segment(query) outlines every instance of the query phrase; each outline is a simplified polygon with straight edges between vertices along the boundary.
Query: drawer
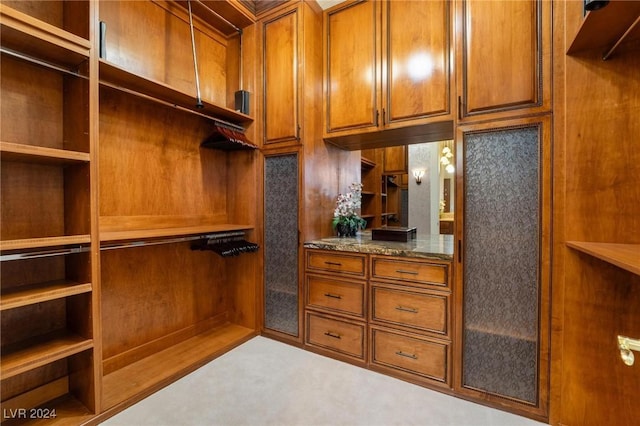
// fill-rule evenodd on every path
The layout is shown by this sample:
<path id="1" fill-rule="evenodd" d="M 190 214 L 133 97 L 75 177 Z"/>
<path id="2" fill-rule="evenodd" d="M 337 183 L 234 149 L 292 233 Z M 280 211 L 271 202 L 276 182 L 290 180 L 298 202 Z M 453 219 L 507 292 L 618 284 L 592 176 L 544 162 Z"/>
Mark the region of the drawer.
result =
<path id="1" fill-rule="evenodd" d="M 372 262 L 372 279 L 378 279 L 395 280 L 399 281 L 433 285 L 437 286 L 448 287 L 448 264 L 431 263 L 426 261 L 401 260 L 382 257 L 373 257 Z"/>
<path id="2" fill-rule="evenodd" d="M 313 275 L 306 275 L 306 303 L 307 307 L 324 309 L 338 313 L 354 315 L 364 318 L 365 310 L 365 282 L 340 280 L 330 277 L 325 277 Z"/>
<path id="3" fill-rule="evenodd" d="M 352 254 L 341 252 L 320 251 L 306 250 L 306 267 L 308 271 L 315 272 L 328 272 L 361 277 L 366 277 L 367 265 L 367 254 Z"/>
<path id="4" fill-rule="evenodd" d="M 371 333 L 372 344 L 371 364 L 382 366 L 428 378 L 443 383 L 448 383 L 448 359 L 449 345 L 446 343 L 398 334 L 379 329 L 372 328 Z"/>
<path id="5" fill-rule="evenodd" d="M 448 332 L 448 296 L 434 293 L 409 291 L 397 287 L 385 286 L 385 287 L 374 285 L 371 291 L 371 321 L 384 322 L 389 324 L 415 328 L 446 336 Z"/>
<path id="6" fill-rule="evenodd" d="M 364 324 L 355 324 L 310 313 L 307 313 L 307 317 L 306 328 L 307 326 L 306 340 L 308 344 L 328 349 L 344 354 L 359 358 L 364 360 L 365 336 L 365 328 Z"/>

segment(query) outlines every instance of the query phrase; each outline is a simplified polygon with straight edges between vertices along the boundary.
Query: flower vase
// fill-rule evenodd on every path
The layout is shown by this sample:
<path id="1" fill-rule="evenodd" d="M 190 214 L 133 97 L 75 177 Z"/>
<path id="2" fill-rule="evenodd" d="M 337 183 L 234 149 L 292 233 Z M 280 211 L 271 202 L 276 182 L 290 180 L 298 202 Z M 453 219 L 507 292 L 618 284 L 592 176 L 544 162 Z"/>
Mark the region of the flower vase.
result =
<path id="1" fill-rule="evenodd" d="M 358 227 L 347 224 L 339 224 L 336 226 L 337 234 L 338 232 L 338 237 L 355 237 L 357 233 L 357 228 Z"/>

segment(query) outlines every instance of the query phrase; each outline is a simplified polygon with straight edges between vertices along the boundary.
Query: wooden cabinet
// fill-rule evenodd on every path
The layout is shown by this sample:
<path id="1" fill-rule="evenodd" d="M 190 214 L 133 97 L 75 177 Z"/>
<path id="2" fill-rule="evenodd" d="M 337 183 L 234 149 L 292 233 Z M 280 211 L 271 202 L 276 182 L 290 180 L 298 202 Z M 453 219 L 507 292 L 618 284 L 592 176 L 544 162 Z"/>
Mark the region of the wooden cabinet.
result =
<path id="1" fill-rule="evenodd" d="M 361 181 L 363 185 L 362 196 L 361 215 L 367 222 L 366 229 L 380 227 L 382 224 L 382 210 L 383 206 L 381 181 L 382 177 L 382 164 L 384 156 L 384 149 L 370 149 L 361 151 Z"/>
<path id="2" fill-rule="evenodd" d="M 325 118 L 324 137 L 330 138 L 357 133 L 363 133 L 451 119 L 450 49 L 451 37 L 451 7 L 449 2 L 443 1 L 420 2 L 368 1 L 358 1 L 339 5 L 325 12 L 325 41 L 324 104 Z M 422 25 L 406 25 L 414 20 Z"/>
<path id="3" fill-rule="evenodd" d="M 315 351 L 360 365 L 366 365 L 367 344 L 366 321 L 366 301 L 369 258 L 367 254 L 305 249 L 306 266 L 305 281 L 305 345 Z"/>
<path id="4" fill-rule="evenodd" d="M 536 0 L 509 2 L 489 2 L 478 0 L 457 0 L 457 13 L 461 27 L 456 52 L 457 69 L 458 121 L 466 122 L 532 114 L 551 111 L 551 86 L 552 82 L 551 53 L 551 2 Z"/>
<path id="5" fill-rule="evenodd" d="M 457 204 L 465 216 L 458 223 L 461 228 L 460 236 L 461 258 L 456 272 L 457 286 L 457 345 L 460 367 L 457 371 L 455 384 L 459 393 L 525 414 L 544 418 L 548 405 L 548 362 L 549 316 L 551 217 L 551 168 L 550 117 L 535 117 L 459 128 L 458 134 L 458 183 Z"/>
<path id="6" fill-rule="evenodd" d="M 407 148 L 406 144 L 400 146 L 388 147 L 384 148 L 384 161 L 383 172 L 386 174 L 402 174 L 407 173 L 408 169 Z"/>
<path id="7" fill-rule="evenodd" d="M 452 362 L 452 338 L 450 326 L 451 310 L 450 297 L 451 289 L 450 263 L 415 259 L 398 258 L 385 256 L 371 255 L 370 302 L 370 364 L 371 368 L 415 382 L 449 390 L 451 386 Z"/>
<path id="8" fill-rule="evenodd" d="M 305 300 L 305 345 L 311 350 L 427 386 L 450 391 L 452 361 L 450 286 L 450 262 L 400 258 L 359 253 L 306 249 Z"/>
<path id="9" fill-rule="evenodd" d="M 98 328 L 99 282 L 96 276 L 95 202 L 91 195 L 96 177 L 94 158 L 96 132 L 91 124 L 97 103 L 95 82 L 89 78 L 97 69 L 88 25 L 96 4 L 92 2 L 35 2 L 5 1 L 0 7 L 2 56 L 1 63 L 0 99 L 1 215 L 1 272 L 0 321 L 2 329 L 0 369 L 2 392 L 3 421 L 20 419 L 21 414 L 39 406 L 47 407 L 41 413 L 50 421 L 81 423 L 100 409 L 96 376 L 99 369 L 96 337 Z"/>
<path id="10" fill-rule="evenodd" d="M 263 63 L 262 76 L 264 83 L 264 132 L 263 145 L 299 140 L 299 134 L 301 126 L 299 109 L 301 104 L 299 95 L 301 92 L 300 86 L 303 75 L 297 71 L 300 60 L 300 55 L 305 53 L 301 49 L 300 43 L 304 40 L 303 26 L 301 22 L 301 5 L 269 18 L 261 22 L 263 51 Z"/>

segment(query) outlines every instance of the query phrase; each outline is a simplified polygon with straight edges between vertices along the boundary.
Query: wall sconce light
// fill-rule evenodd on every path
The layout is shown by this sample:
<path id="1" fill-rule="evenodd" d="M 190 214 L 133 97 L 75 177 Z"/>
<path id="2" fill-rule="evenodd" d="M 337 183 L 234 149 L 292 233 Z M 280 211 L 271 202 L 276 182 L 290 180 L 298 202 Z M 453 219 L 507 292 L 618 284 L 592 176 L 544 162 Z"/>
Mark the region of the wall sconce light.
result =
<path id="1" fill-rule="evenodd" d="M 416 184 L 421 184 L 422 178 L 424 176 L 425 172 L 425 170 L 419 169 L 415 169 L 417 170 L 413 170 L 412 174 L 416 181 Z"/>

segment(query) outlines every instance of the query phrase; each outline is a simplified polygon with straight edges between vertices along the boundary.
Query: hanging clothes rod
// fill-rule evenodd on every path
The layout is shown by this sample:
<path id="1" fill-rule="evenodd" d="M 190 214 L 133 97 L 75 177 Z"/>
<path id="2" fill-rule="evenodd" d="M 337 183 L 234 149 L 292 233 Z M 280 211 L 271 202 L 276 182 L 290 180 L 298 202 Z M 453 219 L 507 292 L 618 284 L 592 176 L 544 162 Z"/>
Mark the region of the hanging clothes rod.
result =
<path id="1" fill-rule="evenodd" d="M 100 249 L 101 251 L 117 249 L 149 246 L 185 242 L 196 241 L 205 239 L 210 241 L 213 240 L 218 240 L 228 238 L 233 238 L 244 237 L 244 231 L 231 231 L 229 232 L 223 232 L 211 234 L 203 234 L 181 237 L 177 237 L 161 239 L 130 241 L 101 245 Z"/>
<path id="2" fill-rule="evenodd" d="M 45 250 L 28 252 L 24 252 L 9 254 L 0 255 L 0 261 L 4 262 L 5 261 L 21 260 L 32 259 L 65 255 L 72 254 L 89 252 L 91 250 L 89 246 L 81 246 L 77 247 L 68 247 L 57 249 Z"/>
<path id="3" fill-rule="evenodd" d="M 40 66 L 69 75 L 89 80 L 89 77 L 82 74 L 77 70 L 70 69 L 64 68 L 54 64 L 11 50 L 4 47 L 0 47 L 0 52 L 7 55 L 12 57 L 18 59 Z"/>

